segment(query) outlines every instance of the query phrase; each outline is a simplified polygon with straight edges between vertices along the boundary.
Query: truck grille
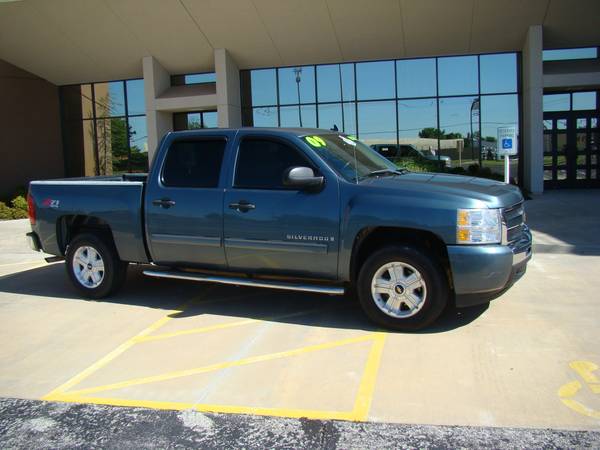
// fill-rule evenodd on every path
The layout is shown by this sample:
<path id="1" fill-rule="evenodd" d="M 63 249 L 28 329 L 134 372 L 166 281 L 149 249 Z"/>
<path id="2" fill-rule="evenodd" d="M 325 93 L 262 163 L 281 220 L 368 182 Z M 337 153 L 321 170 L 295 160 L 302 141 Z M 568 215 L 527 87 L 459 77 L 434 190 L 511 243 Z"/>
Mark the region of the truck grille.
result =
<path id="1" fill-rule="evenodd" d="M 523 235 L 525 225 L 524 218 L 524 212 L 523 201 L 517 204 L 507 208 L 503 209 L 503 218 L 507 228 L 507 242 L 509 245 L 518 242 Z"/>

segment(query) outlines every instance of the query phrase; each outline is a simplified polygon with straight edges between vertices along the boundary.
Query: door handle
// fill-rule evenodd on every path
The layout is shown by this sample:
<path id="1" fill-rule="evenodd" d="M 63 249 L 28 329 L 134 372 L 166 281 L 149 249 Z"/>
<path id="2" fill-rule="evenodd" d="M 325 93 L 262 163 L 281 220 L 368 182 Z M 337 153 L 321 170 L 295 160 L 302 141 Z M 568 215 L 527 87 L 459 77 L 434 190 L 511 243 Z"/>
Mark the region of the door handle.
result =
<path id="1" fill-rule="evenodd" d="M 170 207 L 175 205 L 176 203 L 177 202 L 170 200 L 172 199 L 165 198 L 161 199 L 156 199 L 151 202 L 155 206 L 160 206 L 164 208 L 170 208 Z"/>
<path id="2" fill-rule="evenodd" d="M 240 200 L 239 202 L 235 203 L 230 203 L 228 208 L 233 209 L 242 212 L 247 212 L 251 210 L 253 210 L 257 207 L 255 205 L 244 200 Z"/>

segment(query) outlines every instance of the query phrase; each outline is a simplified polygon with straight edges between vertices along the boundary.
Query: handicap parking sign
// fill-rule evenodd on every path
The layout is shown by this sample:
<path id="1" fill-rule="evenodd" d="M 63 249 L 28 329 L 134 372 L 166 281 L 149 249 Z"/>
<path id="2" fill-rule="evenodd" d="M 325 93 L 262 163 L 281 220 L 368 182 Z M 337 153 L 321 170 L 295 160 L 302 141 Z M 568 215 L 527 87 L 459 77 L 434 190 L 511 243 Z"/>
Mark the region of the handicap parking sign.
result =
<path id="1" fill-rule="evenodd" d="M 498 156 L 513 155 L 517 155 L 517 133 L 516 126 L 506 126 L 498 127 L 497 132 L 497 143 L 498 141 L 497 152 Z"/>

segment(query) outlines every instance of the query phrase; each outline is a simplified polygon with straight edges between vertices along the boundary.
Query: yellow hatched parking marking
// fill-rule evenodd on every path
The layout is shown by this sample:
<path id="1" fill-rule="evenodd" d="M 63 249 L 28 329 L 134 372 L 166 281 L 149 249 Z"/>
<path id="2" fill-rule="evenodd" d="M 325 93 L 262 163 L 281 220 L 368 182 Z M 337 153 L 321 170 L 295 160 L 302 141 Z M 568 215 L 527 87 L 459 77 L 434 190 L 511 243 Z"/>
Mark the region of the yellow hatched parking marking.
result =
<path id="1" fill-rule="evenodd" d="M 128 387 L 169 380 L 235 367 L 298 355 L 342 346 L 372 340 L 375 334 L 369 334 L 358 337 L 350 338 L 341 340 L 308 346 L 302 347 L 296 349 L 250 357 L 237 360 L 223 362 L 195 368 L 165 373 L 147 377 L 136 378 L 106 385 L 78 390 L 67 393 L 65 395 L 74 395 L 78 396 L 111 390 L 120 389 Z"/>
<path id="2" fill-rule="evenodd" d="M 311 419 L 365 421 L 368 417 L 386 336 L 385 332 L 377 332 L 355 337 L 303 347 L 285 351 L 267 354 L 195 368 L 122 381 L 106 385 L 71 391 L 70 390 L 129 349 L 138 343 L 189 334 L 201 333 L 270 320 L 292 317 L 324 310 L 318 308 L 262 319 L 246 319 L 230 323 L 150 336 L 155 332 L 199 299 L 194 299 L 181 307 L 173 310 L 96 362 L 42 398 L 43 400 L 82 403 L 86 403 L 174 410 L 194 409 L 203 412 L 249 414 L 298 418 L 306 417 Z M 88 396 L 88 394 L 162 381 L 256 363 L 300 355 L 321 350 L 329 349 L 369 341 L 373 341 L 357 391 L 352 411 L 334 411 L 260 407 L 237 405 L 207 404 L 145 400 L 141 400 Z"/>

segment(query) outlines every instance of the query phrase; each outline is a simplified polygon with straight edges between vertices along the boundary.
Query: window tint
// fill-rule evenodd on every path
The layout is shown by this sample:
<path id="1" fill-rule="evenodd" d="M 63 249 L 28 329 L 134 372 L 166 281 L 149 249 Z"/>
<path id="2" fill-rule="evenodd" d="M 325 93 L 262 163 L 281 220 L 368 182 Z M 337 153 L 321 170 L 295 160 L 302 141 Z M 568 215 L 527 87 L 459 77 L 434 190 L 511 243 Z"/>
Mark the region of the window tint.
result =
<path id="1" fill-rule="evenodd" d="M 236 168 L 235 187 L 266 189 L 288 189 L 283 184 L 283 177 L 286 170 L 291 167 L 298 166 L 312 166 L 304 156 L 297 150 L 281 142 L 259 139 L 245 139 L 240 146 Z"/>
<path id="2" fill-rule="evenodd" d="M 226 144 L 225 140 L 195 140 L 193 141 L 177 141 L 173 143 L 168 151 L 163 172 L 163 182 L 166 186 L 181 187 L 206 187 L 204 188 L 216 187 L 218 183 L 221 165 Z"/>

